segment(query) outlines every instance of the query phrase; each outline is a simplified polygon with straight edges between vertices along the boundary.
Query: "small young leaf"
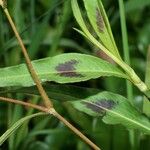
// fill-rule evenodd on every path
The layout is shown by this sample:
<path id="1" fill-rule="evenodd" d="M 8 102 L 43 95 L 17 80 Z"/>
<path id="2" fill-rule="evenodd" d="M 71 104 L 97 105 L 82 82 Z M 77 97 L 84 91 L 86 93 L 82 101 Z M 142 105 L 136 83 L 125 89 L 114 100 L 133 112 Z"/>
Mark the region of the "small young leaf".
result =
<path id="1" fill-rule="evenodd" d="M 121 124 L 128 128 L 129 129 L 137 129 L 147 134 L 150 134 L 150 119 L 143 115 L 134 108 L 128 101 L 128 100 L 120 95 L 108 92 L 102 92 L 92 96 L 91 96 L 87 98 L 78 100 L 79 101 L 72 101 L 68 102 L 71 103 L 75 108 L 92 116 L 102 116 L 102 119 L 105 123 L 110 124 Z"/>
<path id="2" fill-rule="evenodd" d="M 54 81 L 60 83 L 67 83 L 84 81 L 101 77 L 102 76 L 114 76 L 124 78 L 129 78 L 122 71 L 115 66 L 99 58 L 93 56 L 81 54 L 74 53 L 70 53 L 68 54 L 64 54 L 39 60 L 34 61 L 32 62 L 35 69 L 42 82 L 49 81 Z M 30 86 L 34 85 L 34 83 L 27 69 L 25 64 L 21 64 L 21 65 L 10 67 L 0 69 L 0 87 L 13 86 Z"/>
<path id="3" fill-rule="evenodd" d="M 126 71 L 128 72 L 129 71 L 119 55 L 118 51 L 113 38 L 110 27 L 106 18 L 107 18 L 103 8 L 102 3 L 99 2 L 100 5 L 99 5 L 101 9 L 100 9 L 102 12 L 103 16 L 105 16 L 104 18 L 106 21 L 106 23 L 105 23 L 108 29 L 109 35 L 111 39 L 112 42 L 113 40 L 113 44 L 117 53 L 116 54 L 111 51 L 106 48 L 108 47 L 105 47 L 103 43 L 99 42 L 89 31 L 83 19 L 79 6 L 77 2 L 77 0 L 72 0 L 71 3 L 72 1 L 72 6 L 74 17 L 75 15 L 76 20 L 80 26 L 83 32 L 78 31 L 84 36 L 97 47 L 101 50 L 109 57 L 115 62 L 119 65 Z"/>
<path id="4" fill-rule="evenodd" d="M 113 55 L 120 59 L 121 59 L 120 55 L 116 46 L 112 33 L 107 16 L 104 9 L 102 4 L 100 0 L 92 0 L 94 1 L 88 0 L 83 0 L 87 13 L 89 20 L 93 28 L 97 34 L 100 39 L 102 45 L 108 49 Z M 81 14 L 80 9 L 78 5 L 77 0 L 72 0 L 72 7 L 74 15 L 78 23 L 82 29 L 83 31 L 91 42 L 93 42 L 93 38 L 94 38 L 90 33 L 87 28 Z M 102 47 L 101 49 L 103 50 Z"/>
<path id="5" fill-rule="evenodd" d="M 98 41 L 89 31 L 83 19 L 80 9 L 78 5 L 77 0 L 73 0 L 71 1 L 73 13 L 75 18 L 82 30 L 83 31 L 78 30 L 78 32 L 82 34 L 84 36 L 89 40 L 96 46 L 100 49 L 104 51 L 109 57 L 113 57 L 114 60 L 114 58 L 113 54 L 108 51 L 107 49 L 102 43 L 98 42 Z"/>
<path id="6" fill-rule="evenodd" d="M 83 0 L 84 2 L 85 7 L 86 9 L 87 15 L 92 26 L 96 33 L 100 39 L 100 40 L 105 47 L 114 55 L 120 59 L 120 55 L 116 46 L 112 33 L 108 19 L 105 11 L 102 4 L 101 0 Z"/>
<path id="7" fill-rule="evenodd" d="M 5 141 L 6 140 L 11 136 L 12 132 L 13 133 L 26 121 L 34 117 L 42 115 L 45 115 L 47 113 L 35 113 L 37 114 L 32 114 L 34 115 L 27 116 L 19 120 L 10 128 L 1 136 L 0 137 L 0 147 Z"/>

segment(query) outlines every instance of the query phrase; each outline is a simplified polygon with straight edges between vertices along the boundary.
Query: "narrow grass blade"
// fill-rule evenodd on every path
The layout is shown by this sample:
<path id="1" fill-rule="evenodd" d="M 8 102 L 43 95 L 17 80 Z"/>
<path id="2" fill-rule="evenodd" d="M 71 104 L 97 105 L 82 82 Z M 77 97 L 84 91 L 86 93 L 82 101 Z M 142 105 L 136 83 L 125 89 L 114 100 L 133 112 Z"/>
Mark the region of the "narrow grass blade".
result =
<path id="1" fill-rule="evenodd" d="M 32 63 L 38 75 L 42 82 L 49 81 L 54 81 L 60 83 L 68 83 L 84 81 L 101 77 L 102 76 L 114 76 L 128 79 L 127 75 L 120 69 L 113 65 L 99 58 L 93 56 L 82 54 L 72 53 L 68 53 L 70 54 L 63 54 L 53 57 L 46 58 L 39 60 L 33 61 Z M 0 87 L 15 86 L 30 86 L 34 85 L 34 83 L 29 73 L 28 72 L 25 64 L 21 64 L 21 65 L 10 67 L 0 69 Z"/>
<path id="2" fill-rule="evenodd" d="M 0 147 L 5 141 L 5 139 L 6 141 L 8 137 L 13 133 L 26 121 L 34 117 L 42 115 L 45 115 L 45 113 L 38 113 L 28 116 L 25 117 L 16 122 L 13 126 L 6 131 L 0 138 Z"/>

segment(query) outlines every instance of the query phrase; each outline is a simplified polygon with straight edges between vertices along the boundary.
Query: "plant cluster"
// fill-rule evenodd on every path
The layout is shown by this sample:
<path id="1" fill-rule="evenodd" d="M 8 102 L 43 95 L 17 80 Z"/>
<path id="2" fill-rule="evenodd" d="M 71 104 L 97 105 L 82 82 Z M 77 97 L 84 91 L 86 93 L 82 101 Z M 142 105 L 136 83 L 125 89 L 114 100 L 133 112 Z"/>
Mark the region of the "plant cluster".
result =
<path id="1" fill-rule="evenodd" d="M 53 44 L 49 53 L 50 57 L 35 60 L 31 62 L 31 58 L 35 55 L 34 50 L 38 49 L 38 44 L 34 44 L 39 42 L 45 26 L 41 23 L 41 31 L 37 32 L 34 31 L 36 36 L 33 40 L 33 45 L 28 49 L 34 51 L 32 53 L 26 49 L 25 42 L 21 37 L 13 20 L 12 19 L 7 7 L 7 4 L 5 0 L 0 0 L 0 4 L 12 30 L 14 33 L 21 49 L 25 60 L 25 64 L 2 68 L 0 70 L 0 87 L 3 88 L 1 91 L 0 101 L 7 102 L 9 103 L 8 111 L 10 111 L 12 106 L 10 103 L 13 103 L 23 105 L 25 109 L 28 108 L 27 116 L 23 117 L 23 116 L 17 121 L 4 133 L 0 136 L 0 146 L 9 138 L 8 142 L 10 149 L 17 149 L 22 143 L 24 139 L 28 137 L 29 141 L 24 142 L 24 150 L 34 135 L 49 133 L 52 134 L 57 131 L 57 137 L 59 132 L 63 133 L 66 132 L 62 138 L 69 135 L 63 128 L 57 128 L 60 130 L 50 129 L 45 130 L 43 129 L 48 123 L 47 118 L 44 116 L 41 126 L 37 119 L 36 125 L 37 124 L 35 131 L 33 129 L 33 133 L 28 132 L 29 119 L 44 115 L 53 116 L 51 123 L 55 124 L 56 120 L 53 118 L 56 118 L 71 130 L 84 141 L 87 145 L 96 150 L 105 149 L 103 148 L 110 149 L 101 141 L 108 141 L 107 133 L 110 127 L 115 126 L 123 131 L 116 130 L 113 135 L 116 136 L 122 133 L 129 134 L 131 149 L 139 149 L 139 142 L 141 137 L 148 139 L 148 135 L 150 135 L 150 122 L 149 117 L 150 113 L 149 109 L 150 103 L 150 89 L 149 74 L 150 76 L 149 63 L 150 56 L 148 52 L 147 61 L 146 82 L 142 81 L 131 66 L 131 58 L 129 54 L 129 50 L 124 5 L 123 0 L 119 0 L 119 5 L 121 26 L 123 45 L 124 58 L 122 58 L 119 48 L 116 45 L 106 13 L 101 0 L 82 0 L 85 9 L 84 11 L 78 0 L 65 1 L 61 21 L 54 36 Z M 98 57 L 83 53 L 90 53 L 79 46 L 74 44 L 76 48 L 79 48 L 82 53 L 66 53 L 56 55 L 56 50 L 61 39 L 65 26 L 69 20 L 69 14 L 71 14 L 70 5 L 72 8 L 74 16 L 81 29 L 73 28 L 90 42 L 90 46 L 94 48 L 94 52 L 101 56 Z M 107 88 L 103 91 L 96 88 L 87 88 L 70 85 L 66 85 L 66 83 L 75 83 L 77 82 L 81 84 L 85 81 L 91 81 L 95 84 L 96 79 L 103 77 L 111 78 L 111 76 L 114 78 L 112 83 L 114 83 L 118 80 L 122 79 L 126 81 L 127 93 L 126 97 L 116 92 L 110 92 Z M 26 93 L 33 96 L 32 101 L 12 99 L 7 97 L 13 96 L 13 93 Z M 63 107 L 67 110 L 68 114 L 71 118 L 75 118 L 75 123 L 85 130 L 84 134 L 79 130 L 62 115 L 61 114 Z M 137 107 L 134 100 L 133 87 L 134 85 L 138 92 L 143 98 L 143 104 L 141 104 Z M 18 128 L 17 136 L 18 136 L 16 144 L 14 144 L 14 133 Z M 39 98 L 33 95 L 39 95 L 43 101 L 43 105 L 39 102 Z M 88 146 L 80 142 L 82 148 L 88 149 Z M 49 14 L 47 14 L 45 20 L 42 22 L 48 22 Z M 96 133 L 97 126 L 102 126 L 98 128 L 99 133 Z M 16 113 L 20 110 L 20 106 L 16 109 Z M 35 110 L 41 111 L 34 114 Z M 120 147 L 125 145 L 126 140 Z M 18 99 L 24 96 L 21 94 Z M 8 112 L 10 117 L 12 112 Z M 59 103 L 55 100 L 62 101 Z M 127 130 L 123 130 L 125 126 Z M 91 125 L 93 129 L 91 131 Z M 23 126 L 19 128 L 22 124 Z M 101 142 L 99 143 L 99 138 Z"/>

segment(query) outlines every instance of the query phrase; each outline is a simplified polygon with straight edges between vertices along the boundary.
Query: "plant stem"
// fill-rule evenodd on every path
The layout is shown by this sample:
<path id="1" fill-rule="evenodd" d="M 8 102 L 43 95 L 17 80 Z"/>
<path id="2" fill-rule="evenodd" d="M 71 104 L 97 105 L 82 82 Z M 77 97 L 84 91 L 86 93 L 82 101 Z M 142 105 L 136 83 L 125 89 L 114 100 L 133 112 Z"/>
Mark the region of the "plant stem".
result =
<path id="1" fill-rule="evenodd" d="M 60 120 L 62 122 L 77 135 L 85 142 L 95 150 L 99 150 L 101 149 L 97 146 L 84 135 L 76 128 L 72 125 L 64 118 L 57 112 L 54 109 L 50 108 L 52 109 L 48 109 L 48 108 L 33 104 L 17 100 L 9 98 L 1 97 L 0 96 L 0 101 L 9 102 L 9 103 L 13 103 L 21 105 L 28 107 L 30 107 L 41 111 L 44 112 L 48 113 L 54 116 Z"/>
<path id="2" fill-rule="evenodd" d="M 125 13 L 123 0 L 118 0 L 119 4 L 120 17 L 121 27 L 122 35 L 123 45 L 123 49 L 125 62 L 129 65 L 130 65 L 130 56 L 129 51 L 128 38 L 127 31 L 126 22 Z M 129 136 L 131 147 L 132 150 L 136 150 L 139 145 L 139 142 L 135 131 L 133 130 L 129 130 Z M 133 90 L 132 86 L 130 82 L 126 80 L 127 92 L 127 97 L 130 102 L 130 103 L 134 105 Z"/>
<path id="3" fill-rule="evenodd" d="M 29 107 L 39 110 L 43 112 L 48 112 L 48 109 L 44 107 L 37 105 L 25 102 L 18 100 L 4 97 L 0 97 L 0 101 L 5 101 L 6 102 L 13 103 L 21 105 L 28 107 Z"/>
<path id="4" fill-rule="evenodd" d="M 77 129 L 73 126 L 71 125 L 73 124 L 71 124 L 64 118 L 58 113 L 56 112 L 55 111 L 53 115 L 61 121 L 70 129 L 75 133 L 77 134 L 75 135 L 77 135 L 85 142 L 89 145 L 95 150 L 100 150 L 100 148 L 92 142 L 84 135 Z"/>
<path id="5" fill-rule="evenodd" d="M 128 76 L 128 80 L 133 83 L 136 87 L 148 97 L 150 98 L 150 89 L 148 89 L 147 85 L 142 81 L 141 80 L 130 66 L 123 61 L 117 58 L 116 56 L 112 55 L 112 53 L 107 49 L 98 42 L 100 41 L 98 41 L 89 33 L 87 36 L 90 41 L 96 46 L 102 50 L 111 58 L 126 72 Z"/>
<path id="6" fill-rule="evenodd" d="M 125 62 L 129 65 L 131 64 L 130 61 L 129 47 L 128 42 L 127 30 L 126 23 L 125 14 L 123 0 L 118 0 L 119 2 L 120 17 L 121 25 L 122 37 L 123 43 L 122 41 L 123 45 L 123 49 Z M 131 103 L 133 103 L 133 89 L 131 83 L 130 84 L 128 80 L 126 83 L 127 87 L 127 96 Z"/>
<path id="7" fill-rule="evenodd" d="M 14 32 L 16 37 L 18 40 L 20 46 L 24 55 L 26 61 L 27 67 L 31 75 L 31 76 L 35 83 L 44 102 L 46 107 L 49 108 L 53 108 L 53 105 L 45 91 L 38 76 L 37 75 L 35 70 L 28 55 L 27 51 L 19 34 L 11 17 L 7 8 L 5 8 L 3 9 L 11 26 Z"/>

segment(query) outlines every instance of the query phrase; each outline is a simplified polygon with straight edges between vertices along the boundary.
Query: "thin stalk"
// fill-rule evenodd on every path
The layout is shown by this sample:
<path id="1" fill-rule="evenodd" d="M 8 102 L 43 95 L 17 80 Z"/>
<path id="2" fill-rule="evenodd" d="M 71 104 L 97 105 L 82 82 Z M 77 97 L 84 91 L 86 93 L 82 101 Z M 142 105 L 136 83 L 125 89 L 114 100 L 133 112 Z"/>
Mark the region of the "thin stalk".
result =
<path id="1" fill-rule="evenodd" d="M 53 108 L 53 105 L 44 89 L 38 76 L 37 75 L 35 70 L 28 55 L 27 51 L 19 34 L 11 17 L 7 8 L 5 8 L 3 9 L 11 26 L 14 32 L 16 37 L 18 40 L 20 46 L 24 55 L 28 69 L 32 77 L 32 78 L 36 84 L 36 85 L 41 96 L 44 102 L 46 107 L 50 109 L 51 108 Z"/>
<path id="2" fill-rule="evenodd" d="M 85 142 L 89 144 L 87 145 L 89 145 L 95 150 L 100 150 L 100 148 L 92 142 L 83 134 L 76 128 L 71 124 L 64 118 L 59 114 L 59 113 L 55 112 L 52 114 L 62 122 L 70 129 L 75 133 L 77 134 L 75 135 L 77 135 Z"/>
<path id="3" fill-rule="evenodd" d="M 9 103 L 13 103 L 21 105 L 32 108 L 36 109 L 40 111 L 48 113 L 54 116 L 62 122 L 70 129 L 85 142 L 95 150 L 99 150 L 101 149 L 97 146 L 91 141 L 83 134 L 76 128 L 71 124 L 57 112 L 53 109 L 53 112 L 51 108 L 50 111 L 48 108 L 44 107 L 34 104 L 29 103 L 14 99 L 2 97 L 0 97 L 0 101 L 9 102 Z"/>
<path id="4" fill-rule="evenodd" d="M 125 62 L 129 65 L 131 64 L 130 61 L 129 47 L 128 42 L 128 38 L 127 31 L 126 22 L 125 13 L 123 0 L 118 0 L 119 4 L 120 17 L 121 27 L 122 34 L 123 46 L 124 58 Z M 138 148 L 138 144 L 136 143 L 140 143 L 138 141 L 137 135 L 136 137 L 136 132 L 134 130 L 130 130 L 129 132 L 129 136 L 131 147 L 132 150 L 136 150 Z M 126 80 L 127 96 L 127 97 L 130 102 L 130 103 L 134 105 L 133 89 L 132 84 L 128 81 Z"/>
<path id="5" fill-rule="evenodd" d="M 124 8 L 123 0 L 117 0 L 119 1 L 119 5 L 120 17 L 121 25 L 122 37 L 123 43 L 122 41 L 123 46 L 124 58 L 125 62 L 129 65 L 131 64 L 130 61 L 129 47 L 128 42 L 127 28 L 126 25 L 125 13 Z M 129 82 L 129 81 L 126 82 L 127 88 L 127 96 L 131 103 L 133 103 L 133 90 L 132 86 Z"/>
<path id="6" fill-rule="evenodd" d="M 125 71 L 128 76 L 128 80 L 134 84 L 142 93 L 143 91 L 143 94 L 149 98 L 150 98 L 150 90 L 144 82 L 142 81 L 141 80 L 132 68 L 127 64 L 123 61 L 118 58 L 114 55 L 111 55 L 113 54 L 98 41 L 96 41 L 98 40 L 94 38 L 88 30 L 86 30 L 86 32 L 84 36 L 92 42 L 93 44 L 99 48 L 111 58 Z"/>
<path id="7" fill-rule="evenodd" d="M 0 101 L 9 102 L 9 103 L 13 103 L 21 105 L 32 108 L 39 110 L 43 112 L 48 112 L 49 110 L 47 108 L 37 105 L 26 102 L 25 102 L 18 100 L 10 98 L 2 97 L 0 97 Z"/>

